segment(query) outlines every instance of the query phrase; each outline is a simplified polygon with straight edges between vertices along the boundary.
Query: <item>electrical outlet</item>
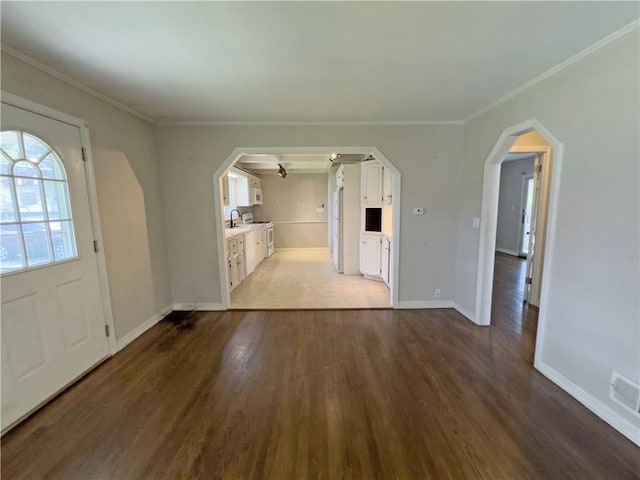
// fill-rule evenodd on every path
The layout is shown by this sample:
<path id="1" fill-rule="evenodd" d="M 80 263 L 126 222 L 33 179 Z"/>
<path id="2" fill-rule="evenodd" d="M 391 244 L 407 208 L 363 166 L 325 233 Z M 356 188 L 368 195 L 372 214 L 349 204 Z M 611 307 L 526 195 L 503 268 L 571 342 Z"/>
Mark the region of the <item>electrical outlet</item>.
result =
<path id="1" fill-rule="evenodd" d="M 437 289 L 435 289 L 434 296 L 436 298 L 440 298 L 441 296 L 441 289 L 439 288 Z"/>

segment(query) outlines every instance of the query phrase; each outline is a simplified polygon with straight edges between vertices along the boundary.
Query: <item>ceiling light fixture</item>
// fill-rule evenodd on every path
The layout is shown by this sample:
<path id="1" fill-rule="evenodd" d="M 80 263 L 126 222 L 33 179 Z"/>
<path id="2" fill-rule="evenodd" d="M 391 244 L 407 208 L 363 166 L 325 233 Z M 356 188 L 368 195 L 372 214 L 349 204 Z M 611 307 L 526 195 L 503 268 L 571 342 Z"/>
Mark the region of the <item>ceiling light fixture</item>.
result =
<path id="1" fill-rule="evenodd" d="M 329 160 L 332 162 L 333 162 L 342 154 L 336 153 L 332 153 L 330 156 Z"/>
<path id="2" fill-rule="evenodd" d="M 278 169 L 278 174 L 282 179 L 286 178 L 287 174 L 287 172 L 285 168 L 280 164 L 278 164 L 279 170 Z"/>

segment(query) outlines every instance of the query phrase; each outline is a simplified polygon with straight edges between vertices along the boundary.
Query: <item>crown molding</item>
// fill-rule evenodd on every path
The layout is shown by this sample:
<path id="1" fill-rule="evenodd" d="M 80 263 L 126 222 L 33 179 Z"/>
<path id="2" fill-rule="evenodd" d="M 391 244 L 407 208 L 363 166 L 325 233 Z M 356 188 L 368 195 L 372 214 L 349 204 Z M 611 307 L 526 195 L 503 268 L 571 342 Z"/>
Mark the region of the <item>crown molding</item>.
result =
<path id="1" fill-rule="evenodd" d="M 155 125 L 162 126 L 461 126 L 465 123 L 461 120 L 449 120 L 447 121 L 157 121 Z"/>
<path id="2" fill-rule="evenodd" d="M 574 63 L 604 47 L 634 30 L 640 27 L 640 19 L 637 19 L 581 51 L 564 61 L 518 87 L 491 103 L 473 113 L 465 119 L 463 123 L 465 124 L 495 108 L 505 102 L 513 98 L 558 72 L 568 67 Z"/>
<path id="3" fill-rule="evenodd" d="M 0 44 L 0 50 L 15 58 L 56 78 L 70 85 L 111 105 L 135 116 L 152 124 L 156 123 L 153 119 L 118 101 L 108 96 L 103 94 L 84 84 L 40 62 L 17 50 L 4 44 Z"/>

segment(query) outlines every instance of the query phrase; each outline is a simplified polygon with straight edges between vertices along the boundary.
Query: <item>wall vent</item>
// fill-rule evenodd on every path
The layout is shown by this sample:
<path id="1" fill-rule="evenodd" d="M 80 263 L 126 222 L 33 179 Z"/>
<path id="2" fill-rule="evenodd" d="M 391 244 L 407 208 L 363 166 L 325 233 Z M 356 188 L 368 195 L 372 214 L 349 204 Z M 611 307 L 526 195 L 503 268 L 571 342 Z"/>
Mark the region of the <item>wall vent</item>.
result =
<path id="1" fill-rule="evenodd" d="M 611 381 L 609 395 L 611 399 L 636 415 L 640 416 L 640 385 L 614 371 L 613 370 Z"/>

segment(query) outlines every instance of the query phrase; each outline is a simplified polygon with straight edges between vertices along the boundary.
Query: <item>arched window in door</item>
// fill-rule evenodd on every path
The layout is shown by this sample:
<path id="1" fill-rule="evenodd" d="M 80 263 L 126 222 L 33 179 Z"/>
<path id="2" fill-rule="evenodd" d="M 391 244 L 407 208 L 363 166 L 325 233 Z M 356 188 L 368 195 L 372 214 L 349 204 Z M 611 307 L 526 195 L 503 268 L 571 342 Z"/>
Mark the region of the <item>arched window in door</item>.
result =
<path id="1" fill-rule="evenodd" d="M 11 273 L 73 259 L 78 256 L 73 224 L 73 219 L 67 179 L 63 164 L 54 150 L 42 140 L 27 132 L 14 130 L 0 132 L 0 274 Z"/>

